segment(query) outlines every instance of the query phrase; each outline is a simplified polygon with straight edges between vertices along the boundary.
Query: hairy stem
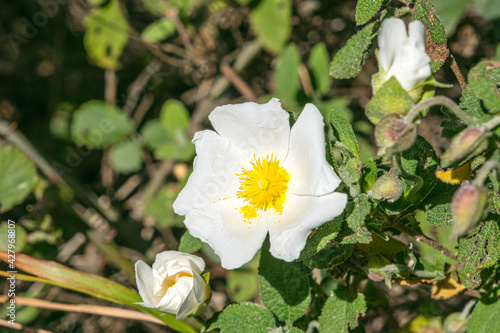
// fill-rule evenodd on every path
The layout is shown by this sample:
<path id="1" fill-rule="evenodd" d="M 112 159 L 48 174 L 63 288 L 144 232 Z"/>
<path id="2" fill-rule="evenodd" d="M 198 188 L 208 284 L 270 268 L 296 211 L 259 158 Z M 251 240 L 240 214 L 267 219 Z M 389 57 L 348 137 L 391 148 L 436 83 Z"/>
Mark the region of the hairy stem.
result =
<path id="1" fill-rule="evenodd" d="M 443 96 L 436 96 L 423 101 L 415 105 L 408 113 L 405 117 L 405 121 L 408 123 L 413 123 L 415 119 L 419 114 L 423 110 L 432 106 L 441 105 L 446 107 L 456 115 L 460 119 L 465 123 L 469 125 L 474 125 L 474 120 L 465 113 L 454 101 L 447 97 Z"/>

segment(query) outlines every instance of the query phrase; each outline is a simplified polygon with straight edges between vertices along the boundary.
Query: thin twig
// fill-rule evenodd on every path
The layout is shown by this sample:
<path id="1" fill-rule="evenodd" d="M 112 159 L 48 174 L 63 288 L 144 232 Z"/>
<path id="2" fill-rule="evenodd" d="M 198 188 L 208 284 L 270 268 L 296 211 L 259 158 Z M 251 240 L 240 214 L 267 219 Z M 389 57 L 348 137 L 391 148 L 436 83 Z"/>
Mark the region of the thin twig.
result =
<path id="1" fill-rule="evenodd" d="M 123 109 L 125 113 L 131 115 L 138 102 L 140 94 L 144 89 L 149 90 L 146 85 L 152 76 L 159 70 L 161 65 L 159 61 L 156 59 L 149 63 L 130 85 L 128 89 L 128 95 L 124 105 Z"/>
<path id="2" fill-rule="evenodd" d="M 257 102 L 257 98 L 252 90 L 230 66 L 224 63 L 220 64 L 221 72 L 226 76 L 233 85 L 243 96 L 248 101 Z"/>
<path id="3" fill-rule="evenodd" d="M 38 329 L 26 326 L 15 322 L 12 324 L 7 321 L 8 320 L 0 319 L 0 326 L 6 327 L 11 329 L 20 330 L 21 330 L 26 333 L 32 332 L 41 333 L 53 333 L 53 331 L 49 331 L 44 329 Z"/>
<path id="4" fill-rule="evenodd" d="M 90 305 L 82 304 L 69 304 L 46 301 L 39 299 L 16 296 L 15 299 L 17 305 L 31 306 L 39 308 L 61 311 L 75 312 L 106 316 L 142 321 L 146 321 L 165 326 L 165 323 L 158 319 L 144 313 L 131 310 L 105 306 Z M 0 295 L 0 303 L 4 303 L 8 301 L 9 297 L 4 295 Z"/>
<path id="5" fill-rule="evenodd" d="M 455 75 L 459 83 L 462 90 L 462 91 L 466 88 L 467 84 L 466 80 L 461 71 L 456 60 L 451 52 L 450 52 L 449 56 L 446 61 L 446 62 L 450 67 Z"/>

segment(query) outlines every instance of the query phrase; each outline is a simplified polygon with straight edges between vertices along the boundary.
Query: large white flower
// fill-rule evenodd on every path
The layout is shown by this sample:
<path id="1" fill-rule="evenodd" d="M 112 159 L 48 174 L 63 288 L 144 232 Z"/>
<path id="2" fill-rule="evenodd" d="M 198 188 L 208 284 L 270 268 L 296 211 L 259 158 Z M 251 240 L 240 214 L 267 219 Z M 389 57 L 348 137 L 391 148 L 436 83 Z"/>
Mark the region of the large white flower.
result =
<path id="1" fill-rule="evenodd" d="M 394 76 L 405 90 L 409 91 L 419 82 L 423 81 L 431 75 L 430 59 L 425 50 L 425 44 L 424 25 L 419 21 L 414 21 L 409 24 L 409 35 L 408 35 L 404 21 L 396 18 L 390 18 L 383 21 L 378 39 L 379 51 L 378 56 L 380 64 L 385 73 L 385 81 Z"/>
<path id="2" fill-rule="evenodd" d="M 135 265 L 136 275 L 136 280 L 139 293 L 144 302 L 136 303 L 145 307 L 157 309 L 170 313 L 176 314 L 176 320 L 183 320 L 189 315 L 197 311 L 201 304 L 205 302 L 210 295 L 210 290 L 207 284 L 201 275 L 205 267 L 205 263 L 202 258 L 193 255 L 175 251 L 167 251 L 157 254 L 154 264 L 151 267 L 141 260 L 137 261 Z"/>
<path id="3" fill-rule="evenodd" d="M 196 133 L 193 140 L 197 154 L 192 175 L 172 206 L 175 212 L 186 217 L 184 223 L 192 235 L 208 243 L 220 257 L 222 266 L 228 269 L 236 268 L 251 260 L 262 244 L 268 232 L 270 236 L 270 251 L 275 257 L 290 261 L 297 259 L 311 230 L 339 215 L 345 207 L 347 199 L 345 194 L 333 192 L 341 181 L 326 160 L 323 117 L 314 105 L 307 104 L 291 130 L 289 122 L 289 114 L 283 110 L 277 98 L 265 104 L 248 103 L 218 107 L 210 114 L 209 118 L 216 132 L 209 130 Z"/>

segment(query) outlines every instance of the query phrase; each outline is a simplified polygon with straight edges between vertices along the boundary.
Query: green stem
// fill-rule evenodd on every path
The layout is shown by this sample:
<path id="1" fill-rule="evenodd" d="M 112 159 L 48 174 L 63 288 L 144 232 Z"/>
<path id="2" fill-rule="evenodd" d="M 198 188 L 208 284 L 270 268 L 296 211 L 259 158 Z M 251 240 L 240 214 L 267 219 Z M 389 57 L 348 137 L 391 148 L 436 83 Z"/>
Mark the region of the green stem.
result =
<path id="1" fill-rule="evenodd" d="M 412 187 L 412 188 L 407 196 L 407 199 L 411 201 L 413 197 L 420 189 L 423 185 L 423 179 L 420 177 L 416 175 L 410 174 L 404 170 L 401 160 L 401 153 L 396 153 L 394 156 L 394 163 L 395 167 L 399 173 L 403 178 L 412 182 L 416 184 Z"/>
<path id="2" fill-rule="evenodd" d="M 432 106 L 441 105 L 446 107 L 456 115 L 461 120 L 468 125 L 473 125 L 474 120 L 470 117 L 454 102 L 450 98 L 443 96 L 436 96 L 423 101 L 415 105 L 408 113 L 405 117 L 405 121 L 408 123 L 413 123 L 415 119 L 419 114 L 423 110 Z"/>
<path id="3" fill-rule="evenodd" d="M 500 163 L 496 161 L 492 160 L 489 160 L 482 166 L 473 182 L 476 186 L 482 187 L 487 177 L 492 170 L 496 169 L 499 174 L 500 174 Z"/>
<path id="4" fill-rule="evenodd" d="M 491 119 L 487 122 L 481 125 L 483 126 L 488 130 L 490 131 L 497 127 L 498 126 L 500 126 L 500 116 L 498 116 Z"/>

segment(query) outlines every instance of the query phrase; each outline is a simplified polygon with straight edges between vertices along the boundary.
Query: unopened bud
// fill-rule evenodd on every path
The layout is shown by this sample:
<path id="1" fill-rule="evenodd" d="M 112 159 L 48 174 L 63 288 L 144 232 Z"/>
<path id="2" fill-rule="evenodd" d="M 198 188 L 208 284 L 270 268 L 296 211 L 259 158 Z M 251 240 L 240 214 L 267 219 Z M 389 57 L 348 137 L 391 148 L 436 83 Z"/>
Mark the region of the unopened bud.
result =
<path id="1" fill-rule="evenodd" d="M 449 315 L 445 320 L 443 324 L 444 331 L 448 333 L 466 333 L 468 329 L 468 327 L 469 321 L 463 318 L 462 317 L 461 313 L 457 312 Z"/>
<path id="2" fill-rule="evenodd" d="M 455 135 L 452 139 L 449 148 L 441 155 L 441 166 L 444 168 L 460 163 L 480 154 L 488 148 L 488 142 L 487 138 L 489 134 L 485 127 L 470 127 Z"/>
<path id="3" fill-rule="evenodd" d="M 488 198 L 487 189 L 465 181 L 455 193 L 452 199 L 451 208 L 452 212 L 453 224 L 450 239 L 454 239 L 458 237 L 466 234 L 474 227 L 484 214 Z"/>
<path id="4" fill-rule="evenodd" d="M 393 113 L 405 116 L 414 105 L 414 102 L 408 92 L 404 89 L 401 86 L 395 77 L 393 77 L 385 82 L 376 92 L 366 107 L 366 115 L 372 123 L 377 124 L 385 116 Z"/>
<path id="5" fill-rule="evenodd" d="M 399 177 L 397 172 L 392 168 L 389 173 L 383 175 L 377 179 L 372 188 L 368 193 L 369 196 L 377 200 L 386 200 L 389 202 L 393 202 L 400 198 L 404 191 L 404 183 Z"/>
<path id="6" fill-rule="evenodd" d="M 417 133 L 415 124 L 407 124 L 401 116 L 397 114 L 391 114 L 386 116 L 376 125 L 375 132 L 375 137 L 377 145 L 379 148 L 378 155 L 392 154 L 403 151 L 412 146 L 415 141 Z"/>
<path id="7" fill-rule="evenodd" d="M 383 268 L 391 263 L 389 260 L 383 256 L 379 254 L 371 254 L 368 259 L 368 265 L 367 263 L 368 273 L 368 278 L 373 281 L 379 282 L 384 280 L 387 276 L 387 272 Z"/>

